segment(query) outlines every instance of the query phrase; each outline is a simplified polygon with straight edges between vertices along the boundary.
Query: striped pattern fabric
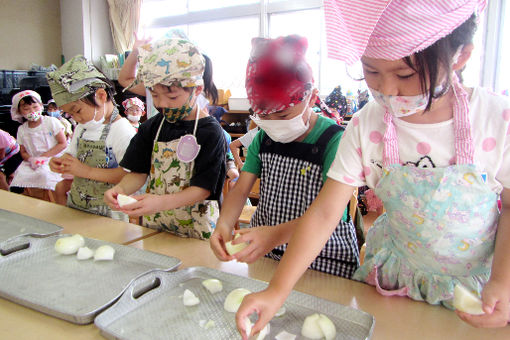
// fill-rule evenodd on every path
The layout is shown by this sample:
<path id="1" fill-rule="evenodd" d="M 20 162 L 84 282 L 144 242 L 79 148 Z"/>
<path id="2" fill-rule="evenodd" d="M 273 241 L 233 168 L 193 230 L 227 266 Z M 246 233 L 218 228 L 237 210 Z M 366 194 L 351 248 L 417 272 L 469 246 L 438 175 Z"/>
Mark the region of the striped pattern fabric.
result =
<path id="1" fill-rule="evenodd" d="M 469 18 L 472 14 L 481 12 L 486 7 L 486 0 L 361 0 L 324 0 L 324 4 L 328 53 L 329 58 L 342 60 L 349 64 L 353 64 L 363 55 L 367 57 L 390 60 L 397 60 L 423 50 L 447 35 Z"/>

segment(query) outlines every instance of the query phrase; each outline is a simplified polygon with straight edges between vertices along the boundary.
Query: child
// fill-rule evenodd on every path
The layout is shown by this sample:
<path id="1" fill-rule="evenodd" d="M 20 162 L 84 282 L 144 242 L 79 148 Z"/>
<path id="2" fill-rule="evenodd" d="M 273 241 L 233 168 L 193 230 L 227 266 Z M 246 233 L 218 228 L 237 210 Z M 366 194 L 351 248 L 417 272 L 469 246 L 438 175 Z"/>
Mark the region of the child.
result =
<path id="1" fill-rule="evenodd" d="M 473 14 L 484 1 L 436 1 L 433 6 L 429 1 L 403 0 L 369 8 L 365 1 L 325 1 L 325 10 L 330 22 L 328 31 L 336 37 L 329 41 L 338 57 L 352 64 L 361 56 L 366 81 L 376 101 L 370 102 L 352 118 L 339 147 L 326 184 L 314 203 L 301 219 L 284 256 L 267 290 L 245 298 L 236 318 L 239 330 L 244 330 L 243 319 L 256 310 L 260 314 L 252 333 L 258 332 L 272 317 L 329 236 L 356 186 L 369 185 L 384 203 L 387 212 L 379 217 L 368 233 L 365 262 L 352 277 L 376 286 L 383 295 L 406 295 L 414 299 L 451 307 L 454 286 L 459 283 L 481 295 L 485 314 L 478 316 L 457 312 L 462 319 L 476 326 L 497 327 L 506 325 L 509 317 L 510 281 L 510 258 L 507 254 L 510 240 L 510 160 L 509 145 L 510 101 L 480 88 L 467 89 L 460 84 L 454 72 L 465 66 L 473 47 L 471 40 L 476 26 Z M 352 41 L 348 30 L 357 30 L 361 21 L 366 29 Z M 497 209 L 498 193 L 504 205 L 500 214 Z"/>
<path id="2" fill-rule="evenodd" d="M 281 258 L 295 226 L 294 220 L 303 214 L 319 193 L 330 165 L 334 158 L 343 129 L 331 120 L 313 112 L 317 90 L 312 89 L 313 81 L 311 69 L 304 58 L 307 46 L 307 39 L 293 35 L 276 39 L 253 38 L 251 57 L 247 67 L 246 88 L 251 107 L 256 114 L 252 119 L 261 129 L 251 144 L 240 178 L 225 200 L 216 229 L 211 239 L 211 248 L 220 260 L 236 260 L 251 263 L 264 254 L 276 260 Z M 349 278 L 359 265 L 359 255 L 354 225 L 347 215 L 338 217 L 334 234 L 309 268 Z M 239 231 L 242 236 L 232 243 L 250 242 L 249 246 L 233 256 L 228 255 L 224 247 L 225 242 L 230 241 L 233 228 L 238 219 L 249 192 L 258 177 L 260 177 L 260 199 L 250 223 L 252 228 Z"/>
<path id="3" fill-rule="evenodd" d="M 48 116 L 50 116 L 58 119 L 63 126 L 64 128 L 64 133 L 68 142 L 71 138 L 73 133 L 73 127 L 71 123 L 65 118 L 62 116 L 62 112 L 58 107 L 53 99 L 50 99 L 47 104 L 47 110 Z"/>
<path id="4" fill-rule="evenodd" d="M 10 177 L 16 170 L 23 160 L 20 154 L 20 147 L 15 138 L 8 133 L 0 129 L 0 189 L 5 190 L 9 190 L 9 183 L 11 179 Z"/>
<path id="5" fill-rule="evenodd" d="M 130 144 L 121 166 L 131 171 L 122 181 L 113 188 L 105 193 L 105 200 L 113 209 L 118 209 L 117 194 L 132 194 L 142 186 L 149 177 L 147 194 L 134 197 L 139 201 L 123 207 L 122 210 L 132 216 L 143 216 L 143 226 L 166 231 L 185 237 L 208 239 L 215 225 L 218 214 L 218 204 L 225 177 L 225 142 L 221 127 L 214 118 L 208 115 L 207 108 L 197 106 L 197 96 L 205 89 L 209 88 L 210 84 L 203 81 L 204 67 L 204 59 L 195 46 L 185 39 L 177 38 L 165 38 L 148 45 L 141 46 L 147 41 L 137 40 L 119 75 L 119 83 L 126 85 L 135 80 L 137 59 L 139 63 L 138 76 L 130 91 L 143 95 L 146 86 L 150 91 L 154 102 L 160 113 L 144 122 Z"/>
<path id="6" fill-rule="evenodd" d="M 28 194 L 49 200 L 46 190 L 54 191 L 57 183 L 62 180 L 62 176 L 51 171 L 49 167 L 49 161 L 50 157 L 58 155 L 66 148 L 67 144 L 62 125 L 53 117 L 42 116 L 43 106 L 40 95 L 36 92 L 30 90 L 26 90 L 18 93 L 12 97 L 11 115 L 12 119 L 21 122 L 25 121 L 19 128 L 17 134 L 17 141 L 20 146 L 20 154 L 24 161 L 22 163 L 15 172 L 11 187 L 30 188 L 36 188 L 27 191 Z"/>
<path id="7" fill-rule="evenodd" d="M 122 102 L 122 104 L 125 110 L 126 117 L 130 123 L 135 129 L 137 132 L 140 125 L 140 119 L 145 113 L 145 107 L 144 103 L 140 99 L 136 97 L 132 97 L 127 99 Z"/>
<path id="8" fill-rule="evenodd" d="M 70 60 L 57 70 L 46 75 L 54 98 L 59 107 L 70 114 L 79 123 L 64 156 L 51 159 L 51 170 L 65 175 L 66 179 L 59 184 L 58 201 L 71 207 L 89 212 L 122 220 L 127 220 L 127 216 L 118 212 L 112 212 L 103 200 L 104 192 L 118 182 L 125 174 L 124 170 L 118 166 L 118 162 L 122 159 L 130 140 L 136 132 L 125 118 L 121 118 L 113 98 L 114 88 L 109 80 L 82 56 L 78 55 Z M 65 195 L 70 188 L 69 195 Z"/>

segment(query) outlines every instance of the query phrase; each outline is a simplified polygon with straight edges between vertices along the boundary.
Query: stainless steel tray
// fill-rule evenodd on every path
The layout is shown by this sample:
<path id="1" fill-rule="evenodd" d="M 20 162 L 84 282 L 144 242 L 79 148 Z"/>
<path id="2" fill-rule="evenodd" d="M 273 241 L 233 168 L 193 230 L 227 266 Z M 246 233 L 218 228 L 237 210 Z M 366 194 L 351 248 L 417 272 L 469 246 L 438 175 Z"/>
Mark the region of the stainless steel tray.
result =
<path id="1" fill-rule="evenodd" d="M 50 315 L 78 324 L 84 324 L 91 323 L 96 315 L 116 301 L 133 279 L 152 270 L 157 269 L 168 271 L 177 269 L 181 262 L 179 259 L 130 247 L 93 239 L 85 238 L 85 246 L 94 249 L 106 244 L 112 246 L 116 251 L 113 261 L 77 260 L 76 255 L 60 255 L 54 249 L 54 244 L 58 238 L 66 235 L 41 238 L 21 237 L 4 244 L 0 251 L 3 255 L 0 259 L 0 296 L 12 301 Z"/>
<path id="2" fill-rule="evenodd" d="M 122 296 L 115 304 L 97 316 L 94 323 L 108 339 L 134 339 L 138 340 L 169 339 L 205 339 L 209 340 L 220 339 L 241 339 L 235 325 L 235 314 L 226 312 L 223 307 L 224 301 L 229 292 L 240 287 L 256 292 L 268 286 L 264 282 L 234 275 L 203 267 L 193 267 L 171 273 L 155 271 L 141 277 L 131 283 Z M 362 311 L 305 294 L 293 291 L 285 302 L 286 312 L 283 316 L 272 318 L 270 332 L 266 339 L 272 339 L 283 330 L 298 335 L 297 339 L 305 339 L 301 335 L 301 328 L 305 317 L 316 312 L 327 315 L 335 324 L 337 331 L 337 339 L 370 339 L 375 322 L 374 317 Z M 207 278 L 218 278 L 223 284 L 223 291 L 212 295 L 200 283 Z M 189 289 L 199 297 L 200 303 L 195 306 L 187 307 L 183 305 L 182 296 L 185 289 Z M 214 320 L 215 326 L 208 329 L 200 326 L 201 320 Z"/>
<path id="3" fill-rule="evenodd" d="M 1 209 L 0 210 L 0 245 L 7 240 L 20 236 L 25 236 L 30 235 L 36 237 L 42 237 L 60 233 L 63 228 L 57 225 L 43 221 L 27 216 Z"/>

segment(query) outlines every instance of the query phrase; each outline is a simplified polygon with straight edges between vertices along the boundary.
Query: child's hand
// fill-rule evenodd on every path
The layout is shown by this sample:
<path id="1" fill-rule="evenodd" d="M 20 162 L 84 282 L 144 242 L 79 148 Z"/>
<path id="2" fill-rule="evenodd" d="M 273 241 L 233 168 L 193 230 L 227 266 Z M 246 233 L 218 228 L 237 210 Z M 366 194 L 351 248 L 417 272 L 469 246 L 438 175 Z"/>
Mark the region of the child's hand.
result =
<path id="1" fill-rule="evenodd" d="M 239 172 L 237 168 L 230 168 L 227 172 L 227 177 L 231 179 L 234 179 L 239 177 Z"/>
<path id="2" fill-rule="evenodd" d="M 457 315 L 464 321 L 475 327 L 492 328 L 503 327 L 507 325 L 510 320 L 510 288 L 494 280 L 490 280 L 485 286 L 482 292 L 483 309 L 486 313 L 482 315 L 472 315 L 464 312 L 456 311 Z"/>
<path id="3" fill-rule="evenodd" d="M 131 217 L 137 217 L 141 216 L 150 215 L 160 211 L 167 210 L 167 209 L 164 205 L 165 201 L 161 195 L 147 194 L 142 194 L 144 195 L 132 196 L 139 202 L 136 202 L 126 205 L 119 209 L 121 211 L 125 213 Z"/>
<path id="4" fill-rule="evenodd" d="M 50 160 L 49 165 L 50 169 L 54 172 L 58 173 L 62 173 L 63 172 L 62 161 L 63 160 L 62 157 L 52 157 Z"/>
<path id="5" fill-rule="evenodd" d="M 114 210 L 118 211 L 121 210 L 121 209 L 118 204 L 117 198 L 118 194 L 124 194 L 123 190 L 119 187 L 118 186 L 114 186 L 114 187 L 106 191 L 104 195 L 104 200 L 107 205 Z"/>
<path id="6" fill-rule="evenodd" d="M 234 258 L 226 252 L 225 243 L 232 239 L 231 233 L 232 229 L 222 225 L 218 224 L 214 230 L 210 238 L 210 246 L 213 252 L 217 258 L 221 261 L 229 261 Z"/>
<path id="7" fill-rule="evenodd" d="M 236 314 L 236 320 L 237 328 L 241 335 L 243 340 L 250 338 L 246 334 L 244 327 L 245 327 L 245 319 L 255 312 L 258 314 L 258 319 L 252 328 L 251 334 L 255 334 L 261 331 L 264 327 L 273 317 L 278 310 L 282 305 L 285 299 L 284 294 L 280 294 L 269 286 L 263 291 L 247 295 L 244 298 L 241 305 Z"/>
<path id="8" fill-rule="evenodd" d="M 87 174 L 89 170 L 89 166 L 85 165 L 87 164 L 82 163 L 76 158 L 68 154 L 65 154 L 62 158 L 62 173 L 66 174 L 70 174 L 79 177 L 83 178 L 87 178 Z"/>
<path id="9" fill-rule="evenodd" d="M 274 237 L 272 237 L 275 227 L 263 226 L 252 228 L 247 228 L 235 231 L 236 235 L 238 232 L 241 236 L 234 240 L 231 244 L 238 244 L 247 242 L 250 244 L 245 248 L 232 256 L 240 262 L 252 263 L 272 250 L 272 249 L 278 245 L 274 243 Z"/>
<path id="10" fill-rule="evenodd" d="M 140 38 L 138 37 L 136 32 L 134 33 L 135 39 L 135 41 L 133 45 L 132 50 L 133 51 L 136 53 L 138 52 L 138 48 L 141 46 L 148 44 L 152 39 L 152 37 L 145 37 L 145 34 L 144 36 Z"/>

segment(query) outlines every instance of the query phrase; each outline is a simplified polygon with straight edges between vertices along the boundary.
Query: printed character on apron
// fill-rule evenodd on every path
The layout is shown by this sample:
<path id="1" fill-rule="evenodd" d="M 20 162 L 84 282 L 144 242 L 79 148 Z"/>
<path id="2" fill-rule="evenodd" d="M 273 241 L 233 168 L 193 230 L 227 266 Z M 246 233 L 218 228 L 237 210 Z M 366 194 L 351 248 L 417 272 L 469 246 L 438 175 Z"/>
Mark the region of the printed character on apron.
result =
<path id="1" fill-rule="evenodd" d="M 304 214 L 318 194 L 323 185 L 323 180 L 322 176 L 325 150 L 329 141 L 342 127 L 333 124 L 325 130 L 315 144 L 297 142 L 281 143 L 272 140 L 265 134 L 262 141 L 259 154 L 261 159 L 261 196 L 256 210 L 251 222 L 251 227 L 266 225 L 277 225 L 297 218 Z M 310 268 L 332 274 L 350 278 L 359 265 L 359 253 L 355 229 L 350 218 L 347 222 L 341 220 L 320 253 L 312 263 Z M 280 261 L 287 245 L 281 245 L 272 250 L 267 256 Z M 322 226 L 314 226 L 318 229 Z"/>
<path id="2" fill-rule="evenodd" d="M 198 106 L 193 135 L 187 135 L 169 142 L 158 142 L 159 132 L 167 119 L 163 118 L 156 135 L 151 158 L 152 162 L 147 189 L 147 193 L 162 195 L 180 192 L 190 186 L 190 181 L 193 174 L 194 160 L 201 148 L 196 142 L 195 136 L 198 124 L 200 108 Z M 182 237 L 189 237 L 203 239 L 209 238 L 219 216 L 219 207 L 217 201 L 209 200 L 204 200 L 189 206 L 158 212 L 152 215 L 143 217 L 143 226 L 172 233 Z"/>
<path id="3" fill-rule="evenodd" d="M 365 262 L 354 275 L 353 279 L 365 281 L 375 286 L 381 294 L 405 296 L 432 304 L 443 304 L 450 309 L 454 286 L 458 283 L 479 294 L 490 276 L 498 218 L 497 195 L 485 182 L 474 161 L 474 149 L 467 106 L 467 94 L 455 80 L 453 86 L 457 98 L 453 114 L 455 134 L 456 165 L 440 168 L 419 168 L 411 166 L 402 166 L 398 154 L 398 143 L 395 126 L 391 115 L 387 110 L 384 119 L 387 124 L 383 157 L 383 175 L 375 189 L 376 194 L 383 202 L 387 212 L 378 218 L 368 233 Z"/>
<path id="4" fill-rule="evenodd" d="M 103 199 L 105 191 L 114 186 L 114 184 L 97 181 L 85 178 L 75 177 L 72 184 L 68 199 L 68 206 L 96 214 L 109 217 L 115 217 L 116 219 L 127 220 L 125 214 L 113 211 L 105 204 Z M 77 146 L 77 157 L 82 163 L 95 168 L 114 168 L 118 167 L 117 161 L 111 149 L 106 146 L 106 140 L 112 124 L 115 120 L 118 114 L 118 109 L 114 107 L 109 123 L 105 124 L 99 140 L 94 141 L 81 138 L 86 130 L 82 130 Z"/>

